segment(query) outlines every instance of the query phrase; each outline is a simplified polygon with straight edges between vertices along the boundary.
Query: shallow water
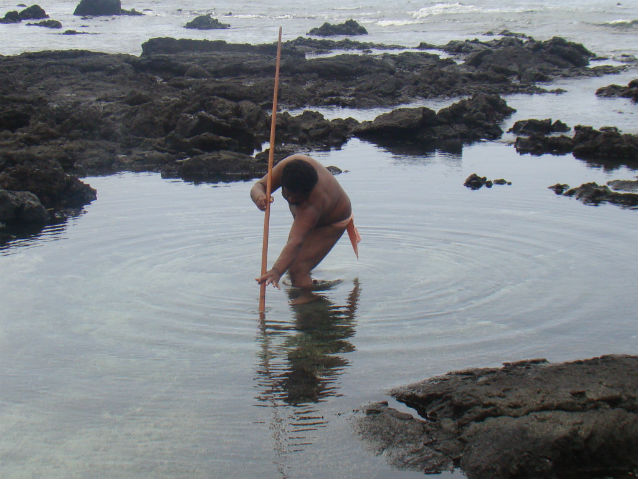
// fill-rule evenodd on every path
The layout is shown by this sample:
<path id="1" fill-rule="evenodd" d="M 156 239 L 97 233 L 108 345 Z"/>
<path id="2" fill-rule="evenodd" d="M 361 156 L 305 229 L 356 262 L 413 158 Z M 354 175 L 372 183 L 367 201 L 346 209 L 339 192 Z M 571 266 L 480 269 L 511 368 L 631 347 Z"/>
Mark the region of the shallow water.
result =
<path id="1" fill-rule="evenodd" d="M 592 207 L 548 191 L 548 185 L 635 178 L 636 171 L 593 168 L 571 156 L 519 156 L 506 133 L 501 141 L 464 147 L 462 154 L 391 152 L 354 139 L 341 150 L 314 154 L 321 162 L 348 170 L 338 178 L 352 198 L 356 221 L 363 238 L 358 262 L 344 237 L 315 272 L 318 279 L 341 280 L 316 303 L 295 309 L 288 305 L 288 290 L 268 289 L 266 317 L 258 315 L 258 288 L 253 279 L 260 269 L 263 216 L 248 199 L 249 182 L 200 186 L 147 174 L 125 174 L 85 179 L 98 190 L 98 198 L 82 215 L 0 249 L 0 464 L 6 477 L 276 477 L 289 478 L 424 477 L 420 473 L 394 470 L 357 438 L 352 428 L 353 410 L 370 401 L 384 400 L 387 389 L 459 368 L 497 366 L 503 362 L 538 357 L 559 361 L 612 353 L 637 353 L 638 212 L 607 205 Z M 506 9 L 481 14 L 465 3 L 407 3 L 389 13 L 384 5 L 321 8 L 304 4 L 287 17 L 256 2 L 233 6 L 236 29 L 205 34 L 231 41 L 273 41 L 278 19 L 292 39 L 324 21 L 363 19 L 373 40 L 412 45 L 422 41 L 438 43 L 503 27 L 545 37 L 560 33 L 599 52 L 634 51 L 635 26 L 612 23 L 614 19 L 636 19 L 634 2 L 615 9 L 616 2 L 511 2 Z M 102 49 L 137 53 L 142 39 L 179 32 L 186 18 L 210 7 L 200 4 L 182 12 L 158 0 L 123 7 L 152 10 L 146 18 L 93 19 L 85 27 L 98 35 L 69 37 L 23 25 L 0 27 L 0 54 L 46 47 Z M 626 84 L 637 72 L 594 79 L 564 80 L 551 85 L 568 91 L 561 95 L 509 95 L 506 102 L 519 110 L 502 125 L 507 129 L 518 119 L 552 117 L 570 125 L 615 126 L 636 134 L 637 107 L 625 99 L 596 99 L 594 89 L 611 83 Z M 270 263 L 286 240 L 291 218 L 279 193 L 271 217 Z M 508 180 L 513 184 L 474 191 L 463 188 L 463 180 L 471 173 Z M 325 116 L 370 119 L 382 112 L 329 109 Z M 57 2 L 41 5 L 56 19 L 77 2 Z M 0 13 L 16 7 L 0 0 Z M 448 100 L 424 103 L 437 110 Z M 474 3 L 489 10 L 491 1 Z M 84 21 L 70 18 L 70 27 Z"/>
<path id="2" fill-rule="evenodd" d="M 351 196 L 362 239 L 358 261 L 344 238 L 316 270 L 317 279 L 342 280 L 312 305 L 290 308 L 287 290 L 268 289 L 265 320 L 257 313 L 258 289 L 253 279 L 260 270 L 262 215 L 248 200 L 249 182 L 207 185 L 165 180 L 154 174 L 126 174 L 85 179 L 98 190 L 98 200 L 64 226 L 50 227 L 40 237 L 18 241 L 0 251 L 0 362 L 3 371 L 0 377 L 0 455 L 6 476 L 125 477 L 421 477 L 420 473 L 394 470 L 359 441 L 351 426 L 353 410 L 368 402 L 387 398 L 386 389 L 456 369 L 540 357 L 556 361 L 613 353 L 636 353 L 636 332 L 638 272 L 636 212 L 608 205 L 590 207 L 547 190 L 548 185 L 635 177 L 631 170 L 604 171 L 568 156 L 519 156 L 507 141 L 469 145 L 459 156 L 436 152 L 426 155 L 395 154 L 354 139 L 341 150 L 314 155 L 322 162 L 348 171 L 337 177 Z M 285 241 L 290 221 L 283 199 L 277 194 L 271 217 L 271 263 Z M 474 191 L 463 188 L 463 180 L 473 171 L 490 178 L 505 178 L 513 184 Z M 614 100 L 614 109 L 605 107 L 607 123 L 617 123 L 628 104 Z M 516 114 L 523 118 L 545 97 L 534 97 Z M 586 79 L 581 94 L 591 91 Z"/>

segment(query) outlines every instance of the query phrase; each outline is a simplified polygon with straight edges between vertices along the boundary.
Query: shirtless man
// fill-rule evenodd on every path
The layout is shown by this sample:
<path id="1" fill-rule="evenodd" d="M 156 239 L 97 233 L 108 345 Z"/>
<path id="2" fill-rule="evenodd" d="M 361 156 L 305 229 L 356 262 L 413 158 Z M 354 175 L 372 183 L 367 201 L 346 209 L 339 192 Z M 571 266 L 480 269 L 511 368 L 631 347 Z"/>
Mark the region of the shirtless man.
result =
<path id="1" fill-rule="evenodd" d="M 316 299 L 311 292 L 313 283 L 310 273 L 326 256 L 347 229 L 354 249 L 357 255 L 357 244 L 360 238 L 354 225 L 350 200 L 345 192 L 328 169 L 312 158 L 302 155 L 292 155 L 279 162 L 272 170 L 271 191 L 276 191 L 281 185 L 283 198 L 287 201 L 293 217 L 293 221 L 287 242 L 271 269 L 262 276 L 256 279 L 258 283 L 278 287 L 281 276 L 288 270 L 293 286 L 301 289 L 302 293 L 294 302 L 298 304 Z M 268 200 L 266 196 L 267 180 L 266 176 L 256 182 L 251 189 L 250 194 L 253 201 L 260 210 L 264 211 Z"/>

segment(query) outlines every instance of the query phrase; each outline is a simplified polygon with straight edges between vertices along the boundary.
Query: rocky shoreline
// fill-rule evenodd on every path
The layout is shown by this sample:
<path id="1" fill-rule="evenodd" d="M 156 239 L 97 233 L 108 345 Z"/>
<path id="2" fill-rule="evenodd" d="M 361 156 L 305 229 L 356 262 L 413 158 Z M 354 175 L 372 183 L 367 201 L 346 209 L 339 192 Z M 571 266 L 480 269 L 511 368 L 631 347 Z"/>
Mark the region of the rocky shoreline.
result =
<path id="1" fill-rule="evenodd" d="M 416 411 L 416 415 L 389 407 L 387 401 L 366 405 L 355 416 L 355 427 L 362 439 L 377 453 L 399 468 L 415 469 L 431 474 L 461 468 L 469 479 L 481 479 L 594 477 L 621 478 L 635 477 L 638 472 L 638 356 L 611 355 L 585 360 L 555 364 L 539 359 L 506 364 L 501 368 L 475 369 L 453 372 L 418 383 L 392 390 L 390 394 L 397 400 Z"/>
<path id="2" fill-rule="evenodd" d="M 32 230 L 63 219 L 96 198 L 96 192 L 77 178 L 127 171 L 151 171 L 191 181 L 231 181 L 262 176 L 266 168 L 265 154 L 259 151 L 268 138 L 276 45 L 229 44 L 224 42 L 158 38 L 145 42 L 141 56 L 80 51 L 51 51 L 0 57 L 0 189 L 0 238 L 9 239 L 24 228 Z M 460 151 L 464 144 L 502 137 L 501 122 L 514 111 L 499 95 L 509 93 L 549 93 L 543 86 L 554 78 L 599 75 L 621 71 L 623 67 L 591 67 L 589 62 L 597 57 L 582 46 L 557 37 L 544 42 L 506 32 L 489 41 L 452 42 L 442 46 L 423 45 L 412 51 L 393 51 L 397 46 L 299 37 L 283 44 L 280 102 L 281 110 L 303 110 L 296 116 L 285 111 L 277 116 L 277 160 L 290 152 L 339 148 L 354 136 L 392 149 L 408 146 L 424 152 L 437 150 Z M 573 140 L 550 135 L 520 136 L 515 147 L 521 152 L 581 153 L 589 161 L 625 165 L 638 170 L 636 136 L 576 126 Z M 397 108 L 370 121 L 360 122 L 352 118 L 328 120 L 312 109 L 324 106 Z M 400 105 L 431 98 L 460 98 L 455 104 L 436 112 L 427 108 L 405 108 Z M 321 55 L 336 49 L 351 50 L 353 54 Z M 594 146 L 586 150 L 578 139 L 583 137 Z M 607 94 L 628 94 L 624 89 L 612 88 Z M 377 55 L 360 54 L 373 49 L 385 52 Z M 446 55 L 430 53 L 435 48 Z"/>

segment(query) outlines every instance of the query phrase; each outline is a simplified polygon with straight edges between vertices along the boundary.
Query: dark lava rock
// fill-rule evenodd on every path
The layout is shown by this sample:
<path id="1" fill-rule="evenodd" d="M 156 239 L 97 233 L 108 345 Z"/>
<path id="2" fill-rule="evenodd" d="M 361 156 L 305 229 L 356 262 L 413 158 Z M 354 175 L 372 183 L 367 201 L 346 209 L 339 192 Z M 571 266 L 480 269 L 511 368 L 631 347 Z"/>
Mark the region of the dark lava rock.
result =
<path id="1" fill-rule="evenodd" d="M 602 203 L 609 203 L 624 207 L 634 208 L 638 207 L 638 194 L 634 193 L 621 193 L 611 190 L 607 185 L 599 185 L 593 181 L 582 185 L 576 188 L 567 189 L 567 191 L 561 191 L 555 187 L 549 187 L 559 194 L 570 197 L 574 197 L 585 204 L 597 206 Z"/>
<path id="2" fill-rule="evenodd" d="M 19 16 L 21 20 L 35 20 L 49 18 L 45 11 L 38 5 L 33 5 L 19 12 Z"/>
<path id="3" fill-rule="evenodd" d="M 7 152 L 0 156 L 0 188 L 11 191 L 28 191 L 36 195 L 45 207 L 56 210 L 76 210 L 96 199 L 96 191 L 78 179 L 66 173 L 58 162 L 54 160 L 45 160 L 28 154 Z"/>
<path id="4" fill-rule="evenodd" d="M 599 88 L 596 92 L 596 95 L 602 97 L 621 97 L 630 98 L 634 103 L 638 102 L 638 79 L 634 79 L 629 82 L 627 86 L 622 86 L 614 84 L 604 87 Z"/>
<path id="5" fill-rule="evenodd" d="M 81 0 L 73 14 L 79 16 L 99 16 L 120 15 L 122 11 L 120 0 Z"/>
<path id="6" fill-rule="evenodd" d="M 301 114 L 297 116 L 293 116 L 286 112 L 277 115 L 277 129 L 278 141 L 291 144 L 322 149 L 339 148 L 351 138 L 352 130 L 360 123 L 351 118 L 345 120 L 341 119 L 337 119 L 329 121 L 325 119 L 321 113 L 306 110 Z"/>
<path id="7" fill-rule="evenodd" d="M 353 19 L 349 19 L 342 24 L 331 24 L 327 22 L 320 27 L 311 29 L 307 34 L 317 36 L 327 36 L 346 35 L 350 36 L 355 35 L 366 35 L 368 34 L 367 30 Z"/>
<path id="8" fill-rule="evenodd" d="M 356 426 L 362 438 L 397 467 L 415 469 L 428 473 L 439 473 L 459 466 L 469 479 L 491 479 L 579 477 L 634 477 L 638 468 L 638 405 L 635 398 L 638 387 L 638 356 L 614 355 L 552 365 L 543 359 L 504 364 L 504 368 L 476 369 L 454 372 L 391 391 L 392 396 L 418 412 L 420 418 L 389 408 L 386 401 L 367 406 L 357 418 Z"/>
<path id="9" fill-rule="evenodd" d="M 8 191 L 0 188 L 0 224 L 38 225 L 42 226 L 48 223 L 50 219 L 49 214 L 36 195 L 27 191 Z"/>
<path id="10" fill-rule="evenodd" d="M 483 139 L 493 140 L 499 138 L 503 132 L 499 125 L 501 121 L 515 111 L 496 95 L 483 95 L 479 94 L 458 102 L 436 113 L 428 108 L 400 108 L 380 116 L 371 121 L 364 122 L 354 129 L 353 135 L 385 146 L 412 145 L 421 145 L 425 148 L 443 147 L 454 142 L 460 144 L 469 143 Z"/>
<path id="11" fill-rule="evenodd" d="M 597 130 L 589 126 L 577 125 L 574 129 L 574 137 L 570 138 L 563 135 L 559 136 L 552 136 L 540 134 L 532 134 L 528 137 L 518 136 L 515 142 L 515 148 L 520 154 L 527 153 L 538 155 L 549 153 L 554 154 L 566 154 L 572 152 L 575 157 L 584 160 L 592 164 L 612 168 L 624 165 L 634 169 L 638 169 L 638 135 L 632 134 L 621 134 L 616 127 L 603 127 Z"/>
<path id="12" fill-rule="evenodd" d="M 559 136 L 548 136 L 532 134 L 529 136 L 516 137 L 515 146 L 517 152 L 522 154 L 527 153 L 535 155 L 549 154 L 560 155 L 569 153 L 573 150 L 574 144 L 573 139 L 563 135 Z"/>
<path id="13" fill-rule="evenodd" d="M 450 53 L 464 56 L 466 66 L 485 71 L 490 70 L 504 75 L 508 77 L 515 77 L 525 82 L 545 81 L 559 72 L 573 71 L 588 66 L 590 59 L 597 57 L 583 46 L 558 37 L 545 41 L 537 41 L 530 37 L 520 38 L 508 36 L 485 42 L 476 40 L 462 41 L 452 41 L 443 48 Z"/>
<path id="14" fill-rule="evenodd" d="M 566 132 L 570 129 L 566 124 L 559 120 L 552 123 L 551 119 L 538 120 L 536 119 L 530 119 L 517 121 L 509 131 L 521 135 L 531 135 L 535 134 L 546 135 L 557 132 Z"/>
<path id="15" fill-rule="evenodd" d="M 621 134 L 616 127 L 603 127 L 599 131 L 587 126 L 576 126 L 575 129 L 573 154 L 577 158 L 589 160 L 600 160 L 603 162 L 614 162 L 624 164 L 634 169 L 638 169 L 638 135 L 632 134 Z"/>
<path id="16" fill-rule="evenodd" d="M 0 23 L 8 24 L 11 23 L 19 23 L 23 20 L 35 20 L 48 18 L 48 16 L 44 10 L 38 5 L 33 5 L 26 8 L 19 12 L 15 11 L 11 11 L 6 13 L 4 17 L 0 19 Z"/>
<path id="17" fill-rule="evenodd" d="M 569 189 L 569 185 L 567 184 L 562 184 L 558 183 L 554 185 L 553 185 L 547 188 L 552 190 L 558 195 L 562 195 L 565 191 Z"/>
<path id="18" fill-rule="evenodd" d="M 248 155 L 230 151 L 215 151 L 180 160 L 166 166 L 162 170 L 162 177 L 167 178 L 179 177 L 187 181 L 200 182 L 235 181 L 263 176 L 267 170 L 267 164 Z"/>
<path id="19" fill-rule="evenodd" d="M 34 23 L 29 23 L 26 25 L 38 26 L 55 29 L 61 29 L 62 27 L 62 23 L 56 20 L 45 20 L 40 22 Z"/>
<path id="20" fill-rule="evenodd" d="M 220 22 L 217 18 L 212 18 L 210 14 L 206 15 L 202 15 L 197 17 L 185 25 L 185 28 L 192 29 L 206 30 L 217 29 L 225 29 L 230 28 L 231 25 Z"/>
<path id="21" fill-rule="evenodd" d="M 499 179 L 489 180 L 485 177 L 480 177 L 477 173 L 473 173 L 467 177 L 463 185 L 473 190 L 481 189 L 484 186 L 490 188 L 494 185 L 511 185 L 511 182 L 501 178 Z"/>
<path id="22" fill-rule="evenodd" d="M 6 13 L 2 19 L 0 19 L 0 24 L 7 24 L 18 23 L 22 22 L 20 17 L 19 12 L 15 11 L 10 11 Z"/>

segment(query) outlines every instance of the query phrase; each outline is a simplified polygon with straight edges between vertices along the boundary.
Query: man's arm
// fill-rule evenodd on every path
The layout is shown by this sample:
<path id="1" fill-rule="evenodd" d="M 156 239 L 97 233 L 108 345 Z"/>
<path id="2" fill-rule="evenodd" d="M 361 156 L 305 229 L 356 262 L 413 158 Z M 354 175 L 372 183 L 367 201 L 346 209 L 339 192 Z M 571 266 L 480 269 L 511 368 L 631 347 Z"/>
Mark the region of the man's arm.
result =
<path id="1" fill-rule="evenodd" d="M 318 211 L 313 206 L 308 206 L 302 209 L 298 209 L 289 234 L 288 240 L 274 264 L 272 268 L 259 278 L 256 279 L 258 283 L 272 284 L 277 288 L 279 280 L 292 264 L 299 253 L 307 236 L 317 224 L 320 216 Z"/>

